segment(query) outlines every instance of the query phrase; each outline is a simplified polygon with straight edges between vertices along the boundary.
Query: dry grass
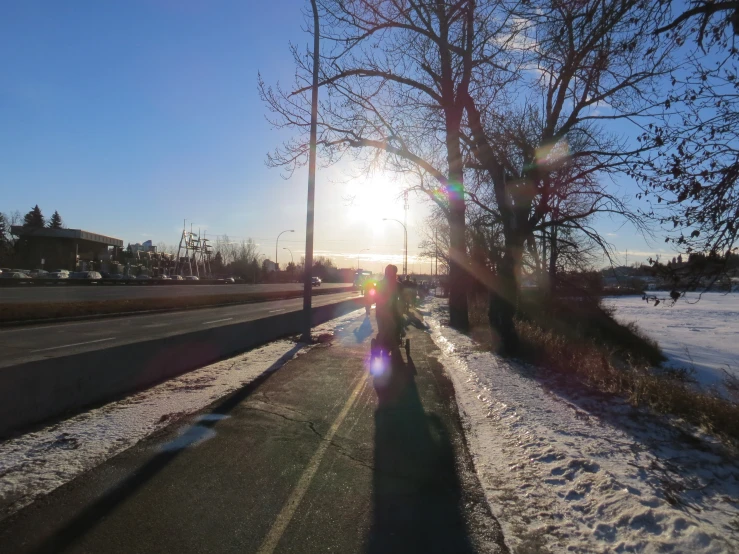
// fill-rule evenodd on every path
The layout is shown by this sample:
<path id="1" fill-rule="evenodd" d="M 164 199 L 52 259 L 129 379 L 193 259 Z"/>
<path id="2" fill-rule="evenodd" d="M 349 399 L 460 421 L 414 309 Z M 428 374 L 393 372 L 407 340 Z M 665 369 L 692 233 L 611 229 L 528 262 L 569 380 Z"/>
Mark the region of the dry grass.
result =
<path id="1" fill-rule="evenodd" d="M 577 315 L 567 308 L 559 320 L 551 309 L 546 316 L 521 318 L 516 321 L 516 327 L 522 346 L 519 357 L 537 366 L 564 376 L 573 384 L 581 384 L 592 390 L 626 397 L 632 405 L 646 407 L 659 413 L 673 415 L 731 441 L 739 441 L 739 404 L 713 390 L 706 392 L 695 388 L 686 372 L 655 369 L 662 357 L 656 344 L 645 336 L 635 325 L 621 326 L 605 310 L 593 311 L 591 306 Z M 496 348 L 495 339 L 486 326 L 486 311 L 480 312 L 483 303 L 477 302 L 472 305 L 473 321 L 473 337 L 478 341 L 482 339 L 488 348 Z M 614 334 L 603 336 L 604 330 Z"/>
<path id="2" fill-rule="evenodd" d="M 139 312 L 191 309 L 226 305 L 250 303 L 302 297 L 304 291 L 281 291 L 238 294 L 219 294 L 204 296 L 159 297 L 146 299 L 125 299 L 98 301 L 0 304 L 0 323 L 21 322 L 31 322 L 35 320 L 82 317 L 96 315 L 129 314 Z M 314 295 L 348 292 L 352 290 L 350 286 L 348 289 L 341 288 L 313 290 Z"/>

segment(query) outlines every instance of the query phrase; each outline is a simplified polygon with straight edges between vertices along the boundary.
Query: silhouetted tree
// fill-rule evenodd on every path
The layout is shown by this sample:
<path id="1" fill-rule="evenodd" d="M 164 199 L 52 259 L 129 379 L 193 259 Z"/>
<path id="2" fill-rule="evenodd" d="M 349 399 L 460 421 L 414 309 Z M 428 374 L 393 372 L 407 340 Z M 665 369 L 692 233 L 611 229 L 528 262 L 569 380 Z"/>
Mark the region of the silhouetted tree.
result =
<path id="1" fill-rule="evenodd" d="M 43 228 L 45 225 L 45 219 L 38 205 L 34 205 L 36 206 L 24 216 L 23 226 L 33 228 Z"/>
<path id="2" fill-rule="evenodd" d="M 214 272 L 218 273 L 223 271 L 224 267 L 223 261 L 223 257 L 220 251 L 217 251 L 213 260 L 212 264 L 212 268 Z"/>
<path id="3" fill-rule="evenodd" d="M 59 213 L 55 210 L 48 225 L 49 229 L 62 229 L 64 225 L 61 217 Z"/>

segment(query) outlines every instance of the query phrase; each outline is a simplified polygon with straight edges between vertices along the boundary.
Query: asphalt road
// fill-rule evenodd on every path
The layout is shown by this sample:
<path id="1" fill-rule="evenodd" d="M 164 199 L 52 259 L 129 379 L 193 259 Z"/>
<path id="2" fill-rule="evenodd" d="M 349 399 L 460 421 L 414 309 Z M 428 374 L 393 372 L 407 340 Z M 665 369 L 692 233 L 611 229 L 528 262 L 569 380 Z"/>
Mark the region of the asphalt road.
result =
<path id="1" fill-rule="evenodd" d="M 411 357 L 399 353 L 390 367 L 372 374 L 366 368 L 369 338 L 376 330 L 373 320 L 355 321 L 331 343 L 296 358 L 261 382 L 243 389 L 124 452 L 0 523 L 0 552 L 151 553 L 257 552 L 334 553 L 507 553 L 499 525 L 490 513 L 464 442 L 451 384 L 435 357 L 438 351 L 427 333 L 410 327 Z"/>
<path id="2" fill-rule="evenodd" d="M 255 320 L 282 313 L 302 310 L 303 298 L 290 299 L 156 314 L 126 316 L 58 324 L 18 327 L 0 329 L 0 368 L 30 361 L 50 358 L 176 335 L 208 328 Z M 313 296 L 313 306 L 335 303 L 345 299 L 357 297 L 359 293 L 349 292 Z"/>
<path id="3" fill-rule="evenodd" d="M 57 286 L 41 287 L 32 286 L 0 288 L 0 304 L 36 302 L 93 301 L 127 299 L 141 299 L 165 297 L 183 297 L 222 294 L 242 294 L 275 291 L 299 291 L 304 289 L 302 283 L 288 283 L 284 284 L 267 284 L 249 285 L 243 284 L 223 285 L 156 285 L 152 286 L 142 285 L 110 285 L 66 286 L 62 284 Z M 323 283 L 320 288 L 334 288 L 351 286 L 351 283 Z"/>

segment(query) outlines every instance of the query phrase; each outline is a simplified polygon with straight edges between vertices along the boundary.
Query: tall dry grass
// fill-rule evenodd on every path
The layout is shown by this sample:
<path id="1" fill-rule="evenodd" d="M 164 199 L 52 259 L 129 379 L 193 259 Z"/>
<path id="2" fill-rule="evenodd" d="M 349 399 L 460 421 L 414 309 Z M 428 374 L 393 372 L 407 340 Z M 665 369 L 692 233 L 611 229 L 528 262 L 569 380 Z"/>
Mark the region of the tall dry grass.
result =
<path id="1" fill-rule="evenodd" d="M 656 343 L 644 335 L 635 324 L 622 325 L 597 303 L 595 305 L 560 308 L 550 306 L 532 315 L 532 305 L 527 307 L 515 324 L 522 345 L 518 357 L 543 369 L 566 377 L 571 382 L 596 391 L 624 396 L 634 406 L 646 407 L 659 413 L 673 415 L 731 441 L 739 441 L 739 403 L 715 390 L 701 390 L 696 387 L 685 372 L 655 367 L 663 358 Z M 497 349 L 497 339 L 487 325 L 487 303 L 480 299 L 473 299 L 470 312 L 474 338 L 487 348 Z"/>

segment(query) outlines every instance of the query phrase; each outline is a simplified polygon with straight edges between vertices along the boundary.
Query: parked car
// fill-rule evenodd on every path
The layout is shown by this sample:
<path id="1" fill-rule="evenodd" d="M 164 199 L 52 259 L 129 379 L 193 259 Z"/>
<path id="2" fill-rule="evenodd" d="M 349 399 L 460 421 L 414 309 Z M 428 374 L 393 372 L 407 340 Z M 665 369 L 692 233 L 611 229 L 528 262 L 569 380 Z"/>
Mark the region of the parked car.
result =
<path id="1" fill-rule="evenodd" d="M 5 279 L 31 279 L 31 277 L 23 272 L 14 271 L 12 272 L 3 272 L 0 276 L 1 277 Z"/>
<path id="2" fill-rule="evenodd" d="M 199 277 L 198 276 L 190 275 L 189 276 L 185 276 L 184 279 L 190 281 L 198 281 L 199 279 Z"/>
<path id="3" fill-rule="evenodd" d="M 312 277 L 312 286 L 321 286 L 322 280 L 318 277 Z"/>
<path id="4" fill-rule="evenodd" d="M 28 275 L 33 278 L 39 278 L 41 279 L 48 278 L 49 272 L 46 271 L 41 269 L 36 269 L 38 270 L 32 270 Z"/>
<path id="5" fill-rule="evenodd" d="M 151 278 L 151 277 L 147 275 L 141 274 L 136 277 L 137 280 L 150 280 Z"/>
<path id="6" fill-rule="evenodd" d="M 171 280 L 175 280 L 180 281 L 184 280 L 183 276 L 179 275 L 174 275 L 170 277 Z"/>
<path id="7" fill-rule="evenodd" d="M 235 284 L 235 279 L 232 277 L 227 277 L 224 279 L 224 283 L 227 284 Z"/>
<path id="8" fill-rule="evenodd" d="M 102 279 L 102 275 L 96 271 L 83 271 L 79 272 L 75 272 L 70 275 L 70 278 L 75 279 L 88 279 L 95 280 Z"/>
<path id="9" fill-rule="evenodd" d="M 156 278 L 156 279 L 161 280 L 170 280 L 170 277 L 166 275 L 161 275 L 157 277 Z"/>
<path id="10" fill-rule="evenodd" d="M 48 278 L 53 279 L 68 279 L 70 274 L 68 273 L 70 272 L 53 272 L 49 273 Z"/>

